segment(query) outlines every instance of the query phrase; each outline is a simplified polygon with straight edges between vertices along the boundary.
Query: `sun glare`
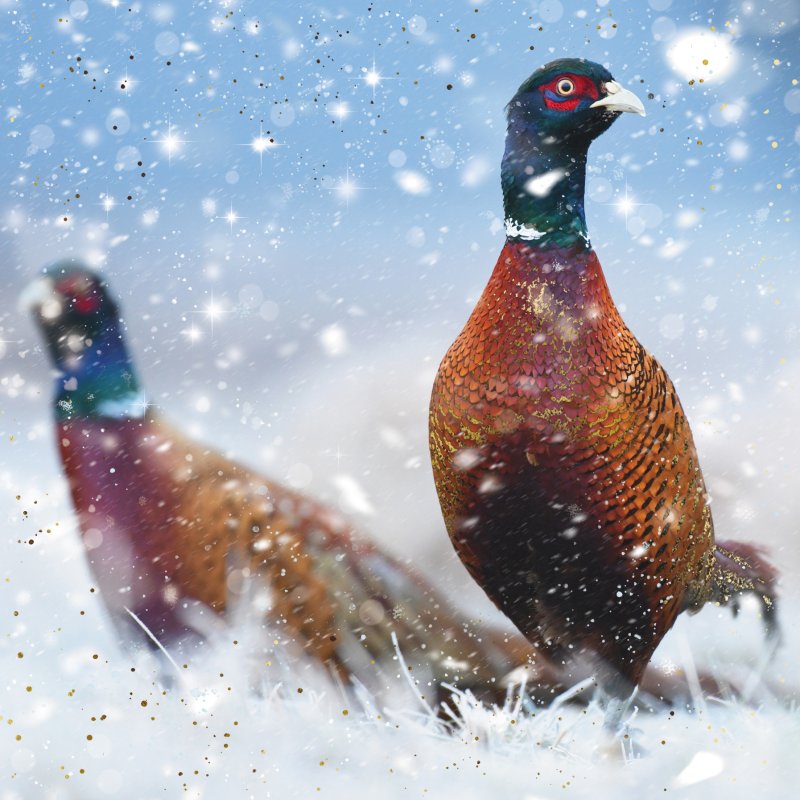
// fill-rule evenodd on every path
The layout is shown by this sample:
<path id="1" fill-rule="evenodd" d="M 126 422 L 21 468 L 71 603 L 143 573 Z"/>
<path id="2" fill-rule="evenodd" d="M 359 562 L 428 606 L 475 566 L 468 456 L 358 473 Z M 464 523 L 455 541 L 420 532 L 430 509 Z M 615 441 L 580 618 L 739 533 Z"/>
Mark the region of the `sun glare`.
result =
<path id="1" fill-rule="evenodd" d="M 685 79 L 712 83 L 722 81 L 730 74 L 736 63 L 736 54 L 730 36 L 697 28 L 691 28 L 677 35 L 667 50 L 667 61 L 672 70 Z"/>

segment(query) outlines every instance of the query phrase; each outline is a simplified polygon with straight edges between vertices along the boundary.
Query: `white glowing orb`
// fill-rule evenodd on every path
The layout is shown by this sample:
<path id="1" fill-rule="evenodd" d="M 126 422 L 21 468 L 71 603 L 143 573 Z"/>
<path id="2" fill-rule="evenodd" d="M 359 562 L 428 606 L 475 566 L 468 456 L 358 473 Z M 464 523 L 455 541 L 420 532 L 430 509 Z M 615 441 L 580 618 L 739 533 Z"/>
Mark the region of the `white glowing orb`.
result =
<path id="1" fill-rule="evenodd" d="M 730 74 L 736 63 L 736 53 L 730 36 L 698 28 L 691 28 L 680 33 L 671 42 L 666 53 L 667 62 L 673 71 L 687 80 L 695 80 L 710 83 L 722 81 Z"/>
<path id="2" fill-rule="evenodd" d="M 412 195 L 423 195 L 429 193 L 430 189 L 430 185 L 426 177 L 418 172 L 410 170 L 404 170 L 395 174 L 395 180 L 399 187 L 405 192 Z"/>
<path id="3" fill-rule="evenodd" d="M 727 152 L 730 159 L 734 161 L 743 161 L 749 156 L 749 146 L 747 142 L 740 138 L 735 138 L 730 141 L 727 147 Z"/>
<path id="4" fill-rule="evenodd" d="M 338 356 L 346 354 L 349 346 L 346 331 L 341 325 L 334 323 L 322 329 L 319 334 L 319 343 L 327 355 L 334 356 Z"/>
<path id="5" fill-rule="evenodd" d="M 181 331 L 181 333 L 191 344 L 201 339 L 203 335 L 202 331 L 193 325 Z"/>
<path id="6" fill-rule="evenodd" d="M 201 207 L 202 211 L 205 216 L 212 217 L 216 215 L 217 208 L 217 204 L 215 200 L 211 197 L 207 197 L 202 200 Z"/>

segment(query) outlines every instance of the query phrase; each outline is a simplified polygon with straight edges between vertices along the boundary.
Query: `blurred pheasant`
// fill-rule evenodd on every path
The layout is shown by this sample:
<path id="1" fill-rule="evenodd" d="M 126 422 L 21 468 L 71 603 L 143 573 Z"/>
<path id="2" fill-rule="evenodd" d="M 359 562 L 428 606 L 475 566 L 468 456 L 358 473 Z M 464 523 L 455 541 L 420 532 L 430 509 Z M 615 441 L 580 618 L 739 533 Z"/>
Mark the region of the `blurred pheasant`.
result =
<path id="1" fill-rule="evenodd" d="M 619 315 L 588 237 L 583 210 L 587 148 L 623 112 L 645 113 L 641 101 L 595 62 L 565 58 L 545 65 L 523 83 L 508 106 L 508 128 L 502 175 L 507 239 L 491 277 L 466 325 L 441 362 L 432 392 L 429 435 L 434 476 L 445 522 L 454 547 L 473 577 L 538 650 L 567 665 L 589 664 L 607 698 L 606 726 L 615 730 L 653 652 L 682 610 L 696 611 L 707 602 L 736 605 L 741 594 L 751 592 L 761 600 L 766 626 L 775 629 L 774 572 L 756 546 L 715 540 L 711 513 L 691 433 L 673 384 L 659 363 L 640 345 Z"/>
<path id="2" fill-rule="evenodd" d="M 126 642 L 144 635 L 132 622 L 129 609 L 164 645 L 192 636 L 192 612 L 200 604 L 222 614 L 248 585 L 269 589 L 272 603 L 265 613 L 273 632 L 346 678 L 352 674 L 371 687 L 387 663 L 394 673 L 392 631 L 417 680 L 437 687 L 442 680 L 494 695 L 504 675 L 527 660 L 531 649 L 523 638 L 494 631 L 474 632 L 440 595 L 397 560 L 356 536 L 340 515 L 316 501 L 289 490 L 180 435 L 149 408 L 124 340 L 124 325 L 103 279 L 76 263 L 64 263 L 51 268 L 27 290 L 26 305 L 32 306 L 57 372 L 54 394 L 58 444 L 90 566 L 106 605 Z"/>

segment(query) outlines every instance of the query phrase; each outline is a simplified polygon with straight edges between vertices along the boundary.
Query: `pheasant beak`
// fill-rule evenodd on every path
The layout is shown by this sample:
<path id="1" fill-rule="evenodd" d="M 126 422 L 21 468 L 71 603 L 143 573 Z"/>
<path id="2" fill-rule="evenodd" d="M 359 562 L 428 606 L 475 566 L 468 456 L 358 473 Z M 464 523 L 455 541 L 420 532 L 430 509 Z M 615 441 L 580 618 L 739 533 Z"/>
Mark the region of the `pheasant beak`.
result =
<path id="1" fill-rule="evenodd" d="M 605 83 L 604 87 L 607 93 L 605 96 L 592 103 L 590 107 L 593 108 L 601 107 L 607 110 L 621 112 L 631 112 L 646 116 L 646 113 L 642 101 L 634 93 L 612 80 Z"/>
<path id="2" fill-rule="evenodd" d="M 53 281 L 47 277 L 41 277 L 30 283 L 19 296 L 18 305 L 20 312 L 33 312 L 45 319 L 54 318 L 60 314 L 62 307 L 55 294 Z"/>

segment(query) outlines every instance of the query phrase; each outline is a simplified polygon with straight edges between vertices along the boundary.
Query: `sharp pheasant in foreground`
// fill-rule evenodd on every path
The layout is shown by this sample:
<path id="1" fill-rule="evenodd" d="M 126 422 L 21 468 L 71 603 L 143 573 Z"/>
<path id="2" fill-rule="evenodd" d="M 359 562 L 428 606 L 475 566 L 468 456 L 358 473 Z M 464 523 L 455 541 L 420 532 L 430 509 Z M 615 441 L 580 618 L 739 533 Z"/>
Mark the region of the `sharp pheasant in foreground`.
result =
<path id="1" fill-rule="evenodd" d="M 474 578 L 539 651 L 567 664 L 587 663 L 609 697 L 607 726 L 615 727 L 654 650 L 682 610 L 697 611 L 705 602 L 736 603 L 739 594 L 752 592 L 761 600 L 766 624 L 774 629 L 774 573 L 755 546 L 715 541 L 711 514 L 691 432 L 672 382 L 657 361 L 639 343 L 618 314 L 588 237 L 583 210 L 587 148 L 623 111 L 645 113 L 640 99 L 617 83 L 603 66 L 574 58 L 547 64 L 524 82 L 508 106 L 508 129 L 502 173 L 507 239 L 493 273 L 468 322 L 443 359 L 433 389 L 430 411 L 430 447 L 437 490 L 452 543 Z"/>
<path id="2" fill-rule="evenodd" d="M 493 694 L 505 674 L 528 659 L 530 648 L 522 638 L 489 631 L 471 632 L 467 620 L 458 615 L 440 595 L 397 560 L 356 536 L 342 517 L 320 503 L 289 490 L 199 444 L 187 440 L 149 409 L 124 339 L 124 325 L 103 279 L 77 264 L 67 263 L 50 268 L 28 291 L 27 304 L 32 306 L 56 369 L 55 406 L 57 442 L 72 495 L 87 556 L 104 601 L 126 641 L 144 637 L 128 610 L 167 646 L 193 634 L 192 621 L 205 608 L 223 615 L 238 595 L 264 589 L 267 593 L 261 612 L 284 644 L 374 688 L 383 668 L 397 672 L 391 633 L 396 632 L 401 649 L 423 687 L 428 680 L 436 689 L 442 680 Z"/>

